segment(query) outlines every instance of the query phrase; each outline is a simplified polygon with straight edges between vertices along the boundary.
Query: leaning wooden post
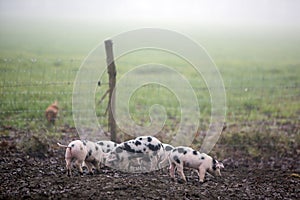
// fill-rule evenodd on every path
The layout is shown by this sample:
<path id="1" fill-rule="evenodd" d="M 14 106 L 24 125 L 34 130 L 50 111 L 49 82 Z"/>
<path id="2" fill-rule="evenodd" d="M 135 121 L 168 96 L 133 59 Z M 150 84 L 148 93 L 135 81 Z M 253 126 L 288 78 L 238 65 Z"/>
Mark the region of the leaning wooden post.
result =
<path id="1" fill-rule="evenodd" d="M 110 40 L 106 40 L 105 43 L 105 47 L 107 58 L 107 69 L 109 77 L 109 103 L 108 108 L 109 110 L 108 115 L 109 113 L 108 122 L 109 130 L 111 134 L 111 140 L 115 142 L 116 142 L 116 123 L 114 118 L 115 110 L 115 99 L 113 95 L 113 92 L 115 88 L 116 80 L 116 67 L 114 61 L 113 51 L 112 46 L 112 41 Z"/>

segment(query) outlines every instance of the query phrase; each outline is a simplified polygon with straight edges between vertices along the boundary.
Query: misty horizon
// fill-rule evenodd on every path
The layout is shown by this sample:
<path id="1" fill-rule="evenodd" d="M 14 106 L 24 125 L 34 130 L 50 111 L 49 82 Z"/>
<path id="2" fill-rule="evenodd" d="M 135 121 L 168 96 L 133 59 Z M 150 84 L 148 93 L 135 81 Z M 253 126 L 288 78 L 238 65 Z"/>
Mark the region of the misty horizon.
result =
<path id="1" fill-rule="evenodd" d="M 7 21 L 13 19 L 56 19 L 61 20 L 66 19 L 70 20 L 105 21 L 115 20 L 120 21 L 132 21 L 160 23 L 160 22 L 181 23 L 216 24 L 217 25 L 238 25 L 249 26 L 253 25 L 268 26 L 280 26 L 299 27 L 300 23 L 300 1 L 289 0 L 285 1 L 278 0 L 252 1 L 240 1 L 234 0 L 218 2 L 216 1 L 170 1 L 172 0 L 162 1 L 155 0 L 149 1 L 144 0 L 136 1 L 127 0 L 103 1 L 88 0 L 83 2 L 79 1 L 65 0 L 59 1 L 43 0 L 45 1 L 33 0 L 24 1 L 18 0 L 12 0 L 8 1 L 0 0 L 0 17 L 2 21 Z"/>

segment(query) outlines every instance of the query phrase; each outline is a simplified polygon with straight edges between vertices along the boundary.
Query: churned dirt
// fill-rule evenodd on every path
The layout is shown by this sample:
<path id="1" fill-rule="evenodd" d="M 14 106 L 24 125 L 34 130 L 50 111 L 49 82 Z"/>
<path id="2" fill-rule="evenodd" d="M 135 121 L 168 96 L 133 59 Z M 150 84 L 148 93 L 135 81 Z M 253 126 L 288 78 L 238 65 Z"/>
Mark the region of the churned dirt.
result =
<path id="1" fill-rule="evenodd" d="M 72 177 L 67 177 L 65 168 L 64 153 L 64 149 L 55 148 L 55 141 L 49 140 L 50 145 L 46 150 L 39 153 L 27 153 L 31 151 L 24 151 L 17 147 L 20 141 L 18 137 L 6 136 L 1 136 L 0 179 L 0 199 L 300 199 L 300 165 L 298 154 L 276 158 L 272 157 L 267 161 L 262 161 L 249 158 L 235 156 L 233 157 L 229 156 L 223 160 L 225 168 L 222 172 L 223 177 L 214 177 L 210 175 L 206 175 L 204 183 L 199 183 L 198 178 L 196 173 L 190 170 L 185 171 L 188 181 L 187 183 L 183 183 L 178 174 L 176 182 L 171 180 L 167 169 L 146 173 L 133 174 L 118 171 L 104 167 L 101 172 L 93 175 L 85 174 L 81 176 L 74 168 Z"/>

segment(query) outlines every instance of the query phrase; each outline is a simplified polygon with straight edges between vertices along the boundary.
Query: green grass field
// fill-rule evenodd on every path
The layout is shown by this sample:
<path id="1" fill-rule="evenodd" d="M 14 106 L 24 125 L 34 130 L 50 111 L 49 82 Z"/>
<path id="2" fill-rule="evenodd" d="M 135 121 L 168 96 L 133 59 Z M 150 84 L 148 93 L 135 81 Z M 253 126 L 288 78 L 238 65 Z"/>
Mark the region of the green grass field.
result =
<path id="1" fill-rule="evenodd" d="M 57 22 L 53 21 L 45 23 L 28 21 L 5 23 L 2 20 L 0 34 L 0 126 L 10 126 L 22 129 L 28 129 L 35 133 L 47 127 L 44 112 L 47 106 L 55 100 L 59 100 L 60 115 L 56 126 L 70 125 L 74 126 L 72 114 L 72 99 L 73 83 L 79 68 L 84 59 L 93 48 L 110 36 L 137 27 L 121 25 L 117 28 L 103 23 L 85 23 Z M 229 124 L 252 123 L 263 121 L 289 121 L 298 123 L 300 111 L 300 57 L 300 42 L 299 31 L 288 30 L 282 31 L 276 31 L 260 29 L 251 32 L 251 28 L 244 30 L 231 30 L 227 28 L 195 27 L 187 29 L 174 27 L 174 30 L 182 31 L 204 46 L 216 64 L 222 76 L 226 90 L 227 110 L 226 120 Z M 165 63 L 175 68 L 189 80 L 194 88 L 201 109 L 200 129 L 205 130 L 209 124 L 210 114 L 210 98 L 209 93 L 202 79 L 196 76 L 191 66 L 177 57 L 164 52 L 152 52 L 148 50 L 129 54 L 117 60 L 118 79 L 134 66 L 153 59 L 157 63 Z M 165 88 L 157 85 L 149 85 L 137 90 L 133 95 L 129 104 L 131 115 L 137 124 L 149 124 L 149 108 L 156 103 L 164 106 L 168 117 L 166 123 L 166 131 L 176 129 L 176 125 L 180 119 L 180 106 L 175 95 Z M 96 94 L 95 98 L 97 114 L 100 123 L 107 129 L 107 119 L 104 114 L 106 109 L 107 98 L 100 105 L 98 102 L 107 89 L 107 74 L 102 77 L 103 86 L 96 88 Z M 144 76 L 156 76 L 159 71 Z"/>

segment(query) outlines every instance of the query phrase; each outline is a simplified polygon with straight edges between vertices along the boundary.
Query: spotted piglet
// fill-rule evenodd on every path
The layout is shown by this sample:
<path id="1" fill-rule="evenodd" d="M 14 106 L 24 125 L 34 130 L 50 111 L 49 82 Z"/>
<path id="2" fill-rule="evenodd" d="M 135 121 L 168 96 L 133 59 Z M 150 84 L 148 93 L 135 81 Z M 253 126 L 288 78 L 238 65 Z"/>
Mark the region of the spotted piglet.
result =
<path id="1" fill-rule="evenodd" d="M 99 172 L 99 166 L 101 162 L 103 162 L 104 153 L 99 145 L 93 142 L 82 140 L 84 141 L 78 140 L 76 140 L 71 142 L 68 146 L 64 145 L 58 144 L 61 148 L 62 147 L 66 148 L 65 157 L 66 162 L 67 174 L 69 176 L 71 176 L 71 164 L 74 159 L 74 161 L 76 166 L 81 174 L 83 174 L 82 166 L 84 162 L 87 167 L 90 174 L 94 173 L 92 172 L 94 166 Z"/>
<path id="2" fill-rule="evenodd" d="M 213 173 L 216 175 L 221 176 L 220 169 L 224 168 L 223 164 L 214 159 L 210 156 L 204 153 L 199 153 L 201 152 L 191 149 L 193 148 L 180 146 L 173 149 L 169 156 L 171 166 L 170 167 L 170 175 L 174 180 L 175 178 L 175 169 L 176 167 L 181 176 L 186 183 L 186 179 L 183 170 L 184 167 L 195 169 L 196 169 L 199 177 L 199 181 L 202 182 L 204 181 L 205 173 L 208 171 Z"/>
<path id="3" fill-rule="evenodd" d="M 95 142 L 99 145 L 100 145 L 101 148 L 104 153 L 108 153 L 114 149 L 118 144 L 112 141 L 106 140 L 102 140 L 97 142 Z"/>
<path id="4" fill-rule="evenodd" d="M 109 152 L 106 165 L 112 167 L 116 167 L 121 170 L 130 171 L 130 167 L 137 167 L 139 170 L 145 167 L 150 169 L 143 169 L 146 170 L 150 170 L 150 171 L 155 169 L 158 163 L 158 153 L 162 147 L 161 142 L 156 138 L 152 136 L 141 136 L 134 139 L 124 142 L 120 144 L 110 152 Z"/>

